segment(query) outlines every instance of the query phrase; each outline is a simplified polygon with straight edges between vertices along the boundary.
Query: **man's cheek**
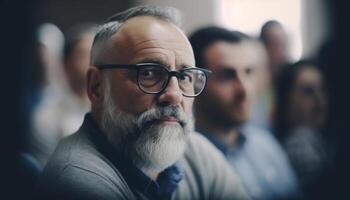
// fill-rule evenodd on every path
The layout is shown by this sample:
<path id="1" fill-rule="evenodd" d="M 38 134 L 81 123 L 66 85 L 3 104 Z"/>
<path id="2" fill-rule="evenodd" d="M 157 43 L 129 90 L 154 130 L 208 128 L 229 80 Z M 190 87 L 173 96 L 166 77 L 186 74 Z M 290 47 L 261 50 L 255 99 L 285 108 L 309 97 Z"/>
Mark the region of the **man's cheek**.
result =
<path id="1" fill-rule="evenodd" d="M 152 99 L 150 98 L 154 97 L 152 95 L 144 94 L 140 95 L 130 94 L 126 94 L 126 96 L 122 97 L 125 101 L 124 100 L 124 105 L 126 105 L 129 112 L 139 114 L 149 109 L 153 106 L 152 103 Z"/>
<path id="2" fill-rule="evenodd" d="M 183 97 L 186 98 L 183 104 L 183 107 L 185 108 L 183 108 L 186 114 L 191 114 L 192 112 L 193 104 L 194 100 L 193 98 Z"/>

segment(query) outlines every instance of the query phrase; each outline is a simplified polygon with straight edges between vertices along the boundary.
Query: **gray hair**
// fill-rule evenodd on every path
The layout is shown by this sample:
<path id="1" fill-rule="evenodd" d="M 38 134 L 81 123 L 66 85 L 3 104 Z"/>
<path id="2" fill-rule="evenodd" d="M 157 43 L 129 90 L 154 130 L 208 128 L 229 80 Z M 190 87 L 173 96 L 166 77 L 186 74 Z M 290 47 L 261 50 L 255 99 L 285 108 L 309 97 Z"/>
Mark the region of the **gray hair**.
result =
<path id="1" fill-rule="evenodd" d="M 91 58 L 90 62 L 92 66 L 93 65 L 101 62 L 105 54 L 108 49 L 109 41 L 113 35 L 115 35 L 123 24 L 128 20 L 135 17 L 140 16 L 152 16 L 162 20 L 166 21 L 175 25 L 181 28 L 181 16 L 180 12 L 176 9 L 172 7 L 165 7 L 150 5 L 143 5 L 139 6 L 133 7 L 122 12 L 116 14 L 108 18 L 105 23 L 100 26 L 95 36 L 91 51 Z"/>

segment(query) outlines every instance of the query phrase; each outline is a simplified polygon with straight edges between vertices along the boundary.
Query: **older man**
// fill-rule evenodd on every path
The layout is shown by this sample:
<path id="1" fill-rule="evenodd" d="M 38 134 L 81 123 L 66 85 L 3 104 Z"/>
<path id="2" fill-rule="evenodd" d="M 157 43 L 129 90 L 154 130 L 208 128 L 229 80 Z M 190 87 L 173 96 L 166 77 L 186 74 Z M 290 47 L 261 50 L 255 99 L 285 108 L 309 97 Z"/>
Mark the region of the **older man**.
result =
<path id="1" fill-rule="evenodd" d="M 86 115 L 84 123 L 78 132 L 62 141 L 46 167 L 39 188 L 40 195 L 48 199 L 56 198 L 67 199 L 227 199 L 243 199 L 247 198 L 234 174 L 220 153 L 203 137 L 193 132 L 192 106 L 193 98 L 201 93 L 205 86 L 209 71 L 196 68 L 192 49 L 186 37 L 176 24 L 175 9 L 149 6 L 142 6 L 129 9 L 112 17 L 109 22 L 103 25 L 95 37 L 91 55 L 92 66 L 88 72 L 88 95 L 92 105 L 90 114 Z"/>

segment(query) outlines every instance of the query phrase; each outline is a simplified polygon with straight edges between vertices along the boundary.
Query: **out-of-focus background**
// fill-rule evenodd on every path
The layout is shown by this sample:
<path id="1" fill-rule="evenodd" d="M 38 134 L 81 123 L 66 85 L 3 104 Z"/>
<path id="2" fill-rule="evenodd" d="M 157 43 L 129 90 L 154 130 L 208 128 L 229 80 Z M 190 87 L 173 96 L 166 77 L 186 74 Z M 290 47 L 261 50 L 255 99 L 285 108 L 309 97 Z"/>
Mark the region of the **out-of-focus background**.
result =
<path id="1" fill-rule="evenodd" d="M 255 0 L 191 0 L 193 1 L 179 0 L 175 1 L 169 0 L 105 0 L 101 2 L 97 0 L 90 0 L 86 1 L 80 0 L 70 1 L 62 0 L 60 1 L 48 0 L 42 2 L 40 6 L 41 14 L 40 23 L 47 22 L 55 24 L 62 32 L 79 23 L 86 22 L 101 22 L 114 13 L 136 5 L 150 4 L 176 7 L 182 11 L 184 16 L 184 22 L 183 27 L 186 32 L 190 33 L 199 28 L 206 25 L 218 25 L 242 31 L 254 35 L 258 36 L 261 28 L 264 23 L 269 20 L 277 20 L 283 24 L 287 30 L 290 37 L 291 49 L 292 58 L 296 60 L 303 56 L 307 56 L 315 54 L 319 47 L 323 42 L 332 32 L 332 25 L 330 21 L 330 7 L 326 1 L 318 0 L 295 0 L 291 1 L 285 0 L 265 0 L 261 1 Z"/>
<path id="2" fill-rule="evenodd" d="M 347 27 L 349 15 L 346 6 L 336 0 L 178 0 L 39 0 L 26 1 L 16 0 L 10 1 L 2 0 L 0 4 L 1 12 L 1 50 L 2 90 L 1 101 L 3 109 L 2 118 L 1 172 L 5 199 L 12 199 L 30 192 L 32 185 L 50 153 L 59 139 L 77 130 L 82 121 L 82 117 L 89 109 L 89 103 L 84 90 L 85 74 L 88 64 L 88 57 L 94 32 L 99 24 L 113 14 L 136 5 L 149 4 L 177 7 L 183 13 L 183 28 L 186 34 L 190 34 L 197 29 L 206 26 L 215 25 L 243 32 L 262 41 L 267 52 L 269 60 L 266 65 L 261 65 L 260 75 L 256 78 L 258 88 L 256 92 L 251 123 L 273 131 L 274 127 L 280 125 L 282 130 L 288 121 L 309 125 L 319 131 L 330 158 L 315 182 L 309 187 L 310 199 L 345 199 L 350 196 L 347 187 L 349 166 L 348 161 L 349 139 L 347 123 L 348 92 L 349 79 L 347 73 L 348 64 L 347 45 L 349 33 Z M 298 73 L 282 71 L 284 64 L 292 65 L 301 60 L 310 60 L 318 62 L 305 62 L 298 65 L 314 65 L 321 75 L 324 92 L 322 112 L 302 112 L 319 103 L 302 98 L 313 93 L 315 88 L 304 86 L 302 79 L 300 85 L 295 85 L 288 95 L 294 95 L 295 102 L 291 100 L 287 103 L 279 99 L 279 92 L 283 94 L 286 90 L 277 79 L 284 73 Z M 272 26 L 277 24 L 280 29 L 272 34 L 273 41 L 263 34 L 263 25 L 270 21 Z M 293 154 L 293 139 L 285 143 L 286 151 L 291 150 L 291 157 L 299 164 L 300 159 Z M 286 120 L 279 111 L 284 109 L 301 112 L 291 112 Z M 302 171 L 303 177 L 310 175 L 307 170 Z M 281 141 L 285 141 L 282 135 L 275 135 Z M 319 155 L 316 150 L 311 148 L 310 152 Z M 316 158 L 312 155 L 303 159 Z M 317 161 L 310 165 L 319 165 Z"/>

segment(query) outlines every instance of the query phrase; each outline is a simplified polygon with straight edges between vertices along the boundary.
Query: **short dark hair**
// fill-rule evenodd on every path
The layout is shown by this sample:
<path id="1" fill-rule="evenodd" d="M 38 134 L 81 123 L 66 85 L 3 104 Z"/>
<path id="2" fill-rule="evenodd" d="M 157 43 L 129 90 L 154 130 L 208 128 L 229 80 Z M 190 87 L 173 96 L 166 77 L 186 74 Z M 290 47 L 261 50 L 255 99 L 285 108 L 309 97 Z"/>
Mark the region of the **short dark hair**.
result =
<path id="1" fill-rule="evenodd" d="M 205 68 L 205 64 L 203 52 L 204 52 L 206 48 L 215 42 L 219 41 L 223 41 L 233 43 L 239 43 L 245 40 L 249 40 L 250 38 L 249 36 L 245 34 L 238 31 L 232 31 L 224 28 L 212 26 L 208 27 L 202 28 L 196 31 L 189 36 L 189 40 L 191 44 L 193 49 L 196 62 L 196 65 L 200 67 Z"/>
<path id="2" fill-rule="evenodd" d="M 267 31 L 271 28 L 275 26 L 277 26 L 283 28 L 283 27 L 281 23 L 275 20 L 270 20 L 266 22 L 265 22 L 262 27 L 261 30 L 260 35 L 259 37 L 262 42 L 266 44 L 268 42 Z"/>

